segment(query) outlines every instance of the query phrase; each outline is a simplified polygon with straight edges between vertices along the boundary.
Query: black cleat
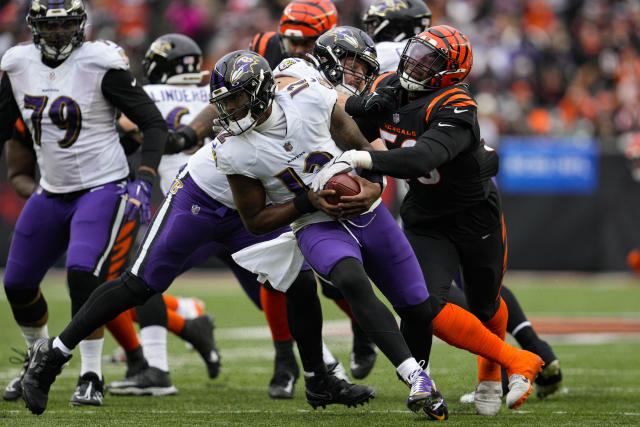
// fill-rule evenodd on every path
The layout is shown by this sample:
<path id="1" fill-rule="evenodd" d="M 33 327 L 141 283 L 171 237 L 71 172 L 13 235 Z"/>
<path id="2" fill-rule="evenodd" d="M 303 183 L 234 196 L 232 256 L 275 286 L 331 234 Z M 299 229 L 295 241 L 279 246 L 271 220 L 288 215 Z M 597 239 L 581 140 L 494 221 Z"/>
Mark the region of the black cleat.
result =
<path id="1" fill-rule="evenodd" d="M 104 384 L 104 378 L 99 378 L 97 374 L 93 372 L 88 372 L 79 377 L 76 389 L 70 400 L 70 406 L 102 406 Z"/>
<path id="2" fill-rule="evenodd" d="M 146 367 L 148 368 L 131 377 L 121 380 L 112 382 L 107 385 L 107 389 L 110 394 L 122 396 L 127 395 L 141 396 L 143 395 L 160 396 L 175 395 L 178 389 L 172 384 L 169 373 L 154 367 Z"/>
<path id="3" fill-rule="evenodd" d="M 199 353 L 205 362 L 208 372 L 209 378 L 215 378 L 218 376 L 220 367 L 220 355 L 215 345 L 213 333 L 214 328 L 213 319 L 210 315 L 206 314 L 193 319 L 185 320 L 185 322 L 181 337 L 190 343 Z"/>
<path id="4" fill-rule="evenodd" d="M 289 370 L 276 370 L 270 382 L 268 390 L 269 397 L 273 399 L 292 399 L 294 394 L 294 386 L 297 380 L 298 376 Z"/>
<path id="5" fill-rule="evenodd" d="M 558 359 L 555 359 L 543 368 L 543 369 L 536 378 L 534 382 L 535 391 L 537 396 L 542 399 L 558 391 L 562 386 L 562 375 L 560 367 L 560 363 Z"/>
<path id="6" fill-rule="evenodd" d="M 368 386 L 352 384 L 338 378 L 333 375 L 329 375 L 321 377 L 315 377 L 305 378 L 306 401 L 315 409 L 319 406 L 324 408 L 330 404 L 342 404 L 348 407 L 355 407 L 359 404 L 364 404 L 375 397 L 375 390 Z"/>
<path id="7" fill-rule="evenodd" d="M 10 362 L 16 364 L 22 364 L 23 366 L 21 370 L 17 376 L 7 385 L 3 393 L 3 399 L 6 401 L 14 401 L 22 398 L 22 388 L 21 383 L 25 373 L 28 363 L 29 359 L 27 353 L 21 351 L 14 348 L 11 349 L 19 356 L 11 356 L 9 359 Z"/>
<path id="8" fill-rule="evenodd" d="M 351 353 L 350 366 L 352 376 L 356 379 L 364 379 L 372 370 L 377 358 L 377 350 L 375 345 L 369 338 L 363 330 L 359 327 L 357 323 L 352 322 L 353 340 L 353 348 Z"/>
<path id="9" fill-rule="evenodd" d="M 134 350 L 130 352 L 126 352 L 126 357 L 127 369 L 125 374 L 125 378 L 130 378 L 150 367 L 144 357 L 142 347 L 140 346 Z"/>
<path id="10" fill-rule="evenodd" d="M 56 348 L 52 348 L 53 339 L 49 338 L 41 338 L 29 349 L 29 362 L 22 382 L 23 396 L 27 408 L 33 413 L 37 415 L 43 413 L 46 408 L 50 386 L 54 382 L 56 377 L 61 371 L 66 362 L 71 359 L 72 355 L 66 355 Z"/>

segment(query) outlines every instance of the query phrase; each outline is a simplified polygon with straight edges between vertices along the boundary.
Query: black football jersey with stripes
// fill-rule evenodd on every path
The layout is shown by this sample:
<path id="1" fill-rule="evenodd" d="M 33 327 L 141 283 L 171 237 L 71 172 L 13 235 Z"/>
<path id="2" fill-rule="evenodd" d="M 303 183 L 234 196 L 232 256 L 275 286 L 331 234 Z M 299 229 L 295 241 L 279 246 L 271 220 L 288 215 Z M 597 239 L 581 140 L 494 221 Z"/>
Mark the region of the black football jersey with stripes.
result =
<path id="1" fill-rule="evenodd" d="M 280 34 L 275 32 L 263 32 L 255 35 L 250 45 L 249 50 L 256 52 L 265 58 L 272 70 L 286 57 L 283 51 Z"/>
<path id="2" fill-rule="evenodd" d="M 469 228 L 483 231 L 494 226 L 499 218 L 499 197 L 491 178 L 497 173 L 499 160 L 496 152 L 486 147 L 481 140 L 477 114 L 477 105 L 466 84 L 458 84 L 430 92 L 412 102 L 407 103 L 395 109 L 356 120 L 365 136 L 371 141 L 379 137 L 383 139 L 388 149 L 393 150 L 414 145 L 418 142 L 419 137 L 434 126 L 459 126 L 466 127 L 472 131 L 463 133 L 472 136 L 472 141 L 443 140 L 438 142 L 445 146 L 450 152 L 456 152 L 454 145 L 463 143 L 465 147 L 459 154 L 431 171 L 426 170 L 423 177 L 408 179 L 410 189 L 403 202 L 401 213 L 406 226 L 412 226 L 437 220 L 443 217 L 466 212 L 470 208 L 489 201 L 489 212 L 485 214 L 478 212 L 483 218 L 477 218 L 476 225 L 468 224 Z M 396 72 L 378 77 L 372 88 L 387 86 L 402 88 Z"/>

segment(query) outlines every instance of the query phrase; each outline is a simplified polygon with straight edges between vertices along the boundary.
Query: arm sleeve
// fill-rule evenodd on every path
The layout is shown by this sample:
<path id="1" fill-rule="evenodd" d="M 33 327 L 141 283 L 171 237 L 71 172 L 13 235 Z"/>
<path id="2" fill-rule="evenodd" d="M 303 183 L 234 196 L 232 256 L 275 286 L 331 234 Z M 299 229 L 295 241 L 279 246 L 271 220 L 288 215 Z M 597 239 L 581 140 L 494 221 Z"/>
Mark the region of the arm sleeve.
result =
<path id="1" fill-rule="evenodd" d="M 13 94 L 10 81 L 6 72 L 4 73 L 0 82 L 0 154 L 2 151 L 2 147 L 6 140 L 10 139 L 13 133 L 16 120 L 19 116 L 19 110 Z"/>
<path id="2" fill-rule="evenodd" d="M 398 178 L 406 179 L 420 177 L 450 160 L 469 147 L 474 139 L 472 130 L 465 126 L 452 125 L 444 127 L 432 127 L 419 137 L 417 142 L 414 146 L 395 149 L 387 151 L 374 151 L 370 152 L 372 160 L 372 171 Z"/>
<path id="3" fill-rule="evenodd" d="M 115 107 L 119 109 L 130 119 L 135 123 L 143 134 L 143 139 L 141 155 L 141 165 L 156 170 L 163 154 L 168 132 L 166 123 L 156 106 L 140 85 L 136 84 L 135 80 L 129 71 L 111 69 L 105 75 L 102 82 L 102 91 L 104 95 Z"/>
<path id="4" fill-rule="evenodd" d="M 370 143 L 380 137 L 379 130 L 377 125 L 375 121 L 371 119 L 366 116 L 360 117 L 353 117 L 353 118 L 361 132 Z"/>

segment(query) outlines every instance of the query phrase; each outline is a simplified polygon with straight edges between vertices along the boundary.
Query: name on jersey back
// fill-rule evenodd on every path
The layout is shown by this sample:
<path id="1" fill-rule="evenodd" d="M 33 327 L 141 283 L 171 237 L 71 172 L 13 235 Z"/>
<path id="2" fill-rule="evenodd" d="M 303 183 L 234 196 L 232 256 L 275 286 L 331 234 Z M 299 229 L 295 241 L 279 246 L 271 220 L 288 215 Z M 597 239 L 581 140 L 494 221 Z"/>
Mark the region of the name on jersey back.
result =
<path id="1" fill-rule="evenodd" d="M 159 92 L 151 92 L 149 95 L 154 102 L 182 102 L 186 103 L 195 102 L 209 103 L 209 95 L 208 90 L 180 88 L 170 89 L 171 90 L 164 89 Z"/>

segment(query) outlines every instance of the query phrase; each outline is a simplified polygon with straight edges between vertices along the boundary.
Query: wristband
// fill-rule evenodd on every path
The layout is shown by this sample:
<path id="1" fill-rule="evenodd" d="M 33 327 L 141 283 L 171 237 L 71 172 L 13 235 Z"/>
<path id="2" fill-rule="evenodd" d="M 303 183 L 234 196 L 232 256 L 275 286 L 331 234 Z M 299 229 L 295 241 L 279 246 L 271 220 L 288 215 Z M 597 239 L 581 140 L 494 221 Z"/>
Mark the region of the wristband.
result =
<path id="1" fill-rule="evenodd" d="M 301 213 L 304 214 L 314 212 L 318 210 L 313 206 L 308 196 L 308 192 L 305 192 L 295 197 L 293 200 L 294 207 Z"/>

